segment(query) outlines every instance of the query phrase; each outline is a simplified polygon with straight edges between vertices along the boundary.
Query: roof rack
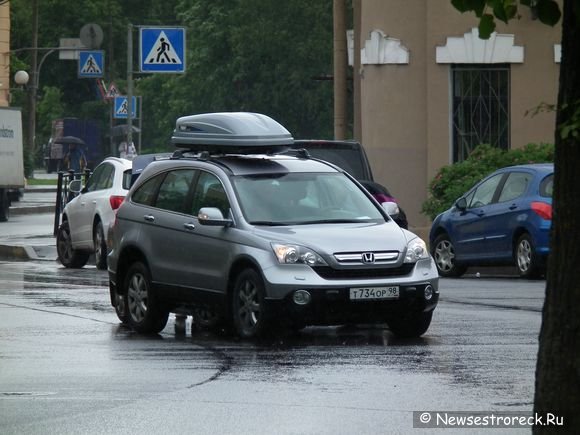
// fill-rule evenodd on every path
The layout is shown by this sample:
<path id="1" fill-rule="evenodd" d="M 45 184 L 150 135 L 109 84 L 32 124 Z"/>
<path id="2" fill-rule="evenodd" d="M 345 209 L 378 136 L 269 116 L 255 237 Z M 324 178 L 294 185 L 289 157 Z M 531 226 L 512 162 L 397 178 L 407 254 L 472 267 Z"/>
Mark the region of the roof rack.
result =
<path id="1" fill-rule="evenodd" d="M 287 155 L 291 155 L 300 158 L 304 159 L 308 159 L 311 158 L 311 155 L 307 149 L 303 148 L 299 148 L 295 149 L 290 149 L 284 153 Z"/>
<path id="2" fill-rule="evenodd" d="M 177 119 L 176 126 L 171 139 L 175 147 L 192 152 L 201 152 L 205 151 L 211 154 L 261 154 L 281 152 L 291 147 L 294 141 L 290 133 L 278 122 L 263 114 L 247 112 L 221 112 L 219 113 L 208 113 L 181 117 Z"/>

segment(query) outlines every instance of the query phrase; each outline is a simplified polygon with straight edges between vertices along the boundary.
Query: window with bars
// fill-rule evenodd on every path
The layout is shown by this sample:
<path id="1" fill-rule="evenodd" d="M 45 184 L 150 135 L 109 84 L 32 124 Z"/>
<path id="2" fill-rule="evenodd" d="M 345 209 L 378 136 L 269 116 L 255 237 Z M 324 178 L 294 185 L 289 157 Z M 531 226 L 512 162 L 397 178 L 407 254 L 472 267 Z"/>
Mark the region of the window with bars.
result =
<path id="1" fill-rule="evenodd" d="M 453 107 L 453 162 L 459 162 L 465 160 L 472 150 L 479 144 L 488 144 L 504 149 L 509 149 L 509 93 L 510 73 L 509 64 L 485 65 L 456 65 L 452 65 Z"/>

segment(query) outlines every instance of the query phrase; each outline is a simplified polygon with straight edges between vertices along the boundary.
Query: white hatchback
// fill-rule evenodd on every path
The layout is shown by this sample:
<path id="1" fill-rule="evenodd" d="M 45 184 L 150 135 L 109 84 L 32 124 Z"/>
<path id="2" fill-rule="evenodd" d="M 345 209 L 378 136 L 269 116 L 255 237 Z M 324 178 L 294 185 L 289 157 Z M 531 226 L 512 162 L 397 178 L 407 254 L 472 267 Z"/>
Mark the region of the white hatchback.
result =
<path id="1" fill-rule="evenodd" d="M 81 268 L 86 264 L 91 254 L 95 253 L 95 262 L 98 269 L 107 269 L 107 248 L 106 235 L 115 218 L 116 211 L 125 198 L 131 183 L 132 161 L 115 157 L 109 157 L 97 166 L 78 195 L 65 206 L 58 231 L 56 244 L 59 261 L 67 268 Z"/>

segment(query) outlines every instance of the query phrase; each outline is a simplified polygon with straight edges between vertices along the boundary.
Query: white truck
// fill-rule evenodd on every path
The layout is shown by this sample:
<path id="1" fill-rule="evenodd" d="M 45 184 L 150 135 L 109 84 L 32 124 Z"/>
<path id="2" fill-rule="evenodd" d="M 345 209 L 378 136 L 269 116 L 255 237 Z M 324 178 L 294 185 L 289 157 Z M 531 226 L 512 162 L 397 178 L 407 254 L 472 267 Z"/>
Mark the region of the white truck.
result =
<path id="1" fill-rule="evenodd" d="M 0 222 L 7 221 L 9 216 L 10 199 L 9 190 L 23 188 L 25 184 L 23 158 L 23 145 L 21 112 L 19 108 L 0 107 Z"/>

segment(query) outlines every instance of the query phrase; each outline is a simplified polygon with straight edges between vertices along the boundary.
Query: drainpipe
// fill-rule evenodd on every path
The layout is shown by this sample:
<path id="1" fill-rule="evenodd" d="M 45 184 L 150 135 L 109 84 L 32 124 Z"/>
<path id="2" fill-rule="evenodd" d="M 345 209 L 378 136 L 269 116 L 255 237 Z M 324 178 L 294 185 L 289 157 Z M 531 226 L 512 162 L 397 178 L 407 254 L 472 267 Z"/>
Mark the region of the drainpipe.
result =
<path id="1" fill-rule="evenodd" d="M 347 71 L 347 53 L 346 30 L 346 5 L 345 0 L 333 0 L 333 17 L 334 39 L 334 137 L 337 141 L 346 139 L 347 113 L 347 79 L 346 75 Z"/>

